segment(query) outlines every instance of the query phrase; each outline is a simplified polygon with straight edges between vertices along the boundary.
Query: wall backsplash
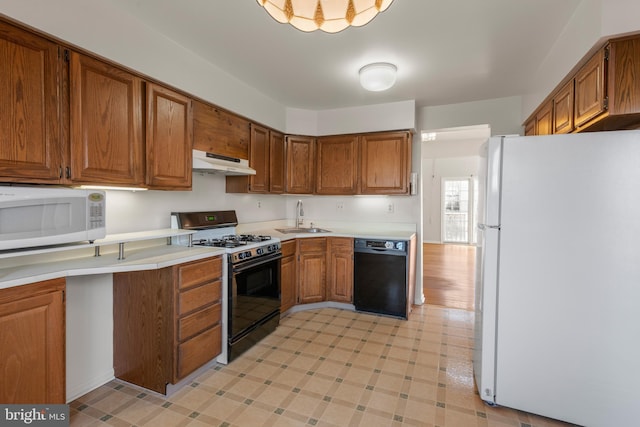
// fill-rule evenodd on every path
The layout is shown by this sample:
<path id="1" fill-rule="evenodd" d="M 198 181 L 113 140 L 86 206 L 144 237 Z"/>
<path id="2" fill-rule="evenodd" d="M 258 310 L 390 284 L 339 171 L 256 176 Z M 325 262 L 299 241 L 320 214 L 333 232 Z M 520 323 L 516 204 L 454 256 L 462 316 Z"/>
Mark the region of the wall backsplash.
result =
<path id="1" fill-rule="evenodd" d="M 225 179 L 223 175 L 210 175 L 195 173 L 193 177 L 193 190 L 184 192 L 178 191 L 107 191 L 107 233 L 111 234 L 168 228 L 170 225 L 169 219 L 171 211 L 227 210 L 236 209 L 239 223 L 247 223 L 278 220 L 295 218 L 295 206 L 298 199 L 303 200 L 306 226 L 312 221 L 319 223 L 325 221 L 415 223 L 415 215 L 413 203 L 415 197 L 405 196 L 334 196 L 225 194 Z M 390 203 L 392 212 L 388 212 Z"/>

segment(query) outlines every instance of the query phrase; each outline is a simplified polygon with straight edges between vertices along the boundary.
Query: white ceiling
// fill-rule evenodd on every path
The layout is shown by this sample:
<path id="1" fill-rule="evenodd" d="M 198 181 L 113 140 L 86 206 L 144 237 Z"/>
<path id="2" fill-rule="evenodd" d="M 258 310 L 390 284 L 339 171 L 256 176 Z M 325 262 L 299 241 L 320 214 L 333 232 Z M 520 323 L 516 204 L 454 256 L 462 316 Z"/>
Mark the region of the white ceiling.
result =
<path id="1" fill-rule="evenodd" d="M 385 11 L 364 27 L 347 29 L 337 34 L 327 34 L 322 32 L 304 33 L 288 25 L 277 23 L 253 0 L 110 0 L 116 5 L 128 11 L 153 28 L 286 107 L 318 110 L 384 103 L 414 99 L 418 107 L 440 105 L 520 95 L 529 91 L 528 83 L 581 0 L 397 0 Z M 365 64 L 378 61 L 392 62 L 398 66 L 398 80 L 393 88 L 385 92 L 367 92 L 358 85 L 358 70 Z"/>

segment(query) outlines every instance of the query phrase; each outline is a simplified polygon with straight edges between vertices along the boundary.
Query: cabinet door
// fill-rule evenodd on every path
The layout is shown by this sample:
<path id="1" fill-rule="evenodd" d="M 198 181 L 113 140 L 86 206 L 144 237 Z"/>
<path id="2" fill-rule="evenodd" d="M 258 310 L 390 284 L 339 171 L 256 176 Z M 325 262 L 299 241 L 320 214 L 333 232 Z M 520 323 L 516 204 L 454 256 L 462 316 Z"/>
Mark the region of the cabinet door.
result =
<path id="1" fill-rule="evenodd" d="M 409 194 L 409 183 L 411 151 L 411 146 L 408 132 L 392 132 L 384 133 L 363 135 L 360 140 L 361 148 L 361 194 Z"/>
<path id="2" fill-rule="evenodd" d="M 585 124 L 605 111 L 605 88 L 604 84 L 605 72 L 604 50 L 600 50 L 577 72 L 575 79 L 575 111 L 574 116 L 575 126 L 579 127 Z"/>
<path id="3" fill-rule="evenodd" d="M 316 194 L 322 194 L 347 195 L 356 194 L 357 190 L 358 164 L 358 137 L 354 135 L 345 135 L 341 136 L 322 137 L 317 139 L 316 156 Z"/>
<path id="4" fill-rule="evenodd" d="M 553 101 L 553 134 L 563 134 L 572 132 L 574 129 L 574 123 L 573 118 L 574 110 L 573 106 L 574 100 L 574 80 L 572 79 L 555 94 Z"/>
<path id="5" fill-rule="evenodd" d="M 297 250 L 299 259 L 298 264 L 298 303 L 307 303 L 320 302 L 325 300 L 326 278 L 326 263 L 327 253 L 326 238 L 307 238 L 298 240 Z"/>
<path id="6" fill-rule="evenodd" d="M 71 179 L 75 182 L 141 186 L 144 180 L 144 160 L 142 101 L 142 86 L 141 79 L 121 69 L 72 51 L 70 67 L 70 111 Z"/>
<path id="7" fill-rule="evenodd" d="M 309 194 L 313 193 L 314 185 L 314 146 L 315 139 L 311 137 L 295 136 L 286 136 L 286 173 L 287 179 L 286 192 L 294 194 Z"/>
<path id="8" fill-rule="evenodd" d="M 194 133 L 194 137 L 193 148 L 200 150 L 234 158 L 249 159 L 250 127 L 250 122 L 243 118 L 230 113 L 217 107 L 197 101 L 193 101 Z"/>
<path id="9" fill-rule="evenodd" d="M 249 151 L 249 165 L 256 170 L 256 174 L 249 177 L 249 191 L 253 193 L 268 193 L 269 189 L 269 130 L 263 127 L 251 123 L 251 137 Z"/>
<path id="10" fill-rule="evenodd" d="M 60 119 L 58 91 L 58 83 L 60 72 L 60 64 L 57 45 L 39 37 L 5 23 L 0 24 L 0 180 L 40 183 L 56 183 L 62 178 L 61 172 L 65 165 L 59 127 Z"/>
<path id="11" fill-rule="evenodd" d="M 63 290 L 64 280 L 58 279 L 39 284 L 27 285 L 0 291 L 0 368 L 0 401 L 4 404 L 26 404 L 65 403 L 65 332 Z M 50 291 L 41 292 L 44 287 L 51 288 Z M 12 301 L 14 294 L 18 294 L 16 299 Z"/>
<path id="12" fill-rule="evenodd" d="M 551 135 L 553 130 L 553 104 L 550 100 L 536 113 L 536 135 Z"/>
<path id="13" fill-rule="evenodd" d="M 274 194 L 283 193 L 285 189 L 285 148 L 284 135 L 272 130 L 270 132 L 269 155 L 269 192 Z"/>
<path id="14" fill-rule="evenodd" d="M 283 257 L 281 263 L 281 313 L 283 313 L 296 304 L 296 266 L 295 262 L 296 248 L 296 240 L 292 240 L 282 243 L 282 253 Z"/>
<path id="15" fill-rule="evenodd" d="M 158 85 L 147 82 L 146 89 L 147 106 L 146 117 L 146 182 L 152 189 L 177 190 L 186 190 L 191 189 L 192 170 L 192 126 L 191 103 L 190 98 Z"/>
<path id="16" fill-rule="evenodd" d="M 353 275 L 354 271 L 353 262 L 353 239 L 349 238 L 328 238 L 329 257 L 328 266 L 327 284 L 329 295 L 329 300 L 333 301 L 351 303 L 353 300 Z"/>
<path id="17" fill-rule="evenodd" d="M 609 82 L 609 106 L 610 114 L 620 115 L 627 114 L 635 114 L 640 113 L 640 69 L 640 37 L 636 36 L 631 38 L 627 38 L 611 42 L 610 47 L 610 58 L 608 62 L 609 70 L 608 80 Z"/>

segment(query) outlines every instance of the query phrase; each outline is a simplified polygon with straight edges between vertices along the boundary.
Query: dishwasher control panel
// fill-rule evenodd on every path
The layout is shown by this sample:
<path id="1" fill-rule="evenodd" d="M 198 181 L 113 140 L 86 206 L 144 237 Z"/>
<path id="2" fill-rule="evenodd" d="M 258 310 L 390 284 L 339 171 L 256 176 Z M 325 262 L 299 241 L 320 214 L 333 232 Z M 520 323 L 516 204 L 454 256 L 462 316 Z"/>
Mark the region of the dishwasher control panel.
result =
<path id="1" fill-rule="evenodd" d="M 405 241 L 374 240 L 360 239 L 355 239 L 354 245 L 354 249 L 368 249 L 389 250 L 393 250 L 406 252 L 406 248 L 407 242 Z"/>

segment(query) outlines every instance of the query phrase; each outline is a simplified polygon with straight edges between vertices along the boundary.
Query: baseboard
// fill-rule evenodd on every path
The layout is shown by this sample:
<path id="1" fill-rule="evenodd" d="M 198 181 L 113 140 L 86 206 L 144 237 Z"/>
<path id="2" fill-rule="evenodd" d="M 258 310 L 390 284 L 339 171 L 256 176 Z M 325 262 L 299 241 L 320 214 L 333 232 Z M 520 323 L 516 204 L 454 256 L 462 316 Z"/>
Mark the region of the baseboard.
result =
<path id="1" fill-rule="evenodd" d="M 115 378 L 115 374 L 113 369 L 112 369 L 98 376 L 97 376 L 86 382 L 77 386 L 72 389 L 68 389 L 66 393 L 66 399 L 68 403 L 107 383 Z"/>

